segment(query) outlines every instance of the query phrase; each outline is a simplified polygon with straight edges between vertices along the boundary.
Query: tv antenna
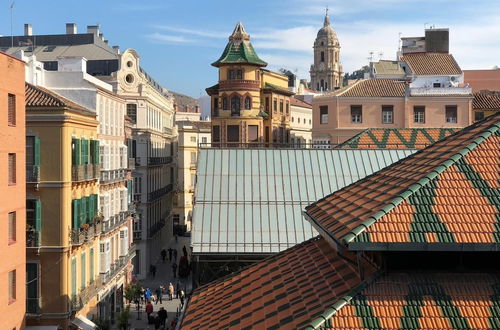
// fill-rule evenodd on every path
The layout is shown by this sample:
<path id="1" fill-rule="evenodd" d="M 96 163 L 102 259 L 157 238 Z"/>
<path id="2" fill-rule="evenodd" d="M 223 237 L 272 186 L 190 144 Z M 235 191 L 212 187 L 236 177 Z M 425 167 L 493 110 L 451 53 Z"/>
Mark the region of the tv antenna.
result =
<path id="1" fill-rule="evenodd" d="M 366 58 L 371 62 L 373 62 L 373 58 L 374 52 L 373 51 L 369 52 L 370 56 Z"/>
<path id="2" fill-rule="evenodd" d="M 14 9 L 15 1 L 13 0 L 10 5 L 10 19 L 11 37 L 11 47 L 15 46 L 14 45 L 13 27 L 13 13 Z"/>

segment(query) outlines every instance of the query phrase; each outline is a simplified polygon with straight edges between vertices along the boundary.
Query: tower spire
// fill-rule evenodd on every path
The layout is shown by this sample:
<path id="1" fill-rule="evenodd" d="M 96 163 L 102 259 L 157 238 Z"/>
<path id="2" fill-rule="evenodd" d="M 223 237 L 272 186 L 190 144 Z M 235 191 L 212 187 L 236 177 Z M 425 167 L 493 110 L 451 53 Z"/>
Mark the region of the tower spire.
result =
<path id="1" fill-rule="evenodd" d="M 324 22 L 324 27 L 326 27 L 330 26 L 330 19 L 328 15 L 328 6 L 326 6 L 326 10 Z"/>

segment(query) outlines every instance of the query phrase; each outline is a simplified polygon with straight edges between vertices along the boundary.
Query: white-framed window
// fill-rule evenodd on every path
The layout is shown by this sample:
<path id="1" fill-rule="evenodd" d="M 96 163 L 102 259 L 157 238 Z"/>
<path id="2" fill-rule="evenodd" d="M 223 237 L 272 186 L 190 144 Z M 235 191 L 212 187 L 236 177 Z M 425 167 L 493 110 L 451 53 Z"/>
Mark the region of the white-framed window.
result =
<path id="1" fill-rule="evenodd" d="M 457 106 L 455 105 L 447 105 L 445 109 L 446 113 L 445 115 L 446 117 L 446 123 L 457 123 Z"/>
<path id="2" fill-rule="evenodd" d="M 362 123 L 362 106 L 360 105 L 351 105 L 351 122 L 354 123 Z"/>
<path id="3" fill-rule="evenodd" d="M 393 108 L 393 106 L 391 105 L 383 105 L 382 108 L 382 123 L 385 124 L 390 124 L 394 123 Z"/>
<path id="4" fill-rule="evenodd" d="M 322 106 L 320 106 L 320 124 L 327 124 L 328 122 L 328 106 L 326 105 Z"/>
<path id="5" fill-rule="evenodd" d="M 414 106 L 414 122 L 417 123 L 425 123 L 425 106 Z"/>

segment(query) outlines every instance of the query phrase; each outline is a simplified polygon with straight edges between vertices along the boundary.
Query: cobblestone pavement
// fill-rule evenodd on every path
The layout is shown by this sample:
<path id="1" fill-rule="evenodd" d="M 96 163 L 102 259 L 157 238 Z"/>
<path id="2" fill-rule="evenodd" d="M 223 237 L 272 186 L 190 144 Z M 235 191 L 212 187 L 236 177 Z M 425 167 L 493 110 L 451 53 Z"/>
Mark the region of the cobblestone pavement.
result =
<path id="1" fill-rule="evenodd" d="M 144 288 L 150 288 L 153 293 L 161 284 L 167 291 L 170 281 L 173 285 L 175 289 L 178 283 L 180 288 L 180 289 L 187 293 L 191 291 L 192 287 L 192 283 L 191 276 L 181 279 L 173 277 L 172 264 L 168 259 L 168 252 L 165 264 L 160 259 L 156 265 L 157 270 L 154 279 L 150 274 L 147 279 L 141 281 L 141 283 Z M 129 329 L 133 329 L 137 330 L 142 329 L 155 329 L 153 324 L 147 325 L 147 316 L 145 312 L 145 304 L 141 304 L 138 312 L 135 304 L 130 305 L 131 316 L 129 324 Z M 154 312 L 157 312 L 162 306 L 166 309 L 168 314 L 167 329 L 171 329 L 170 325 L 173 319 L 177 316 L 180 311 L 180 301 L 176 296 L 173 300 L 169 300 L 168 294 L 163 294 L 162 303 L 153 303 Z M 165 248 L 166 250 L 170 247 L 178 250 L 177 263 L 182 255 L 182 249 L 185 245 L 189 252 L 190 237 L 179 237 L 177 244 L 174 240 Z"/>

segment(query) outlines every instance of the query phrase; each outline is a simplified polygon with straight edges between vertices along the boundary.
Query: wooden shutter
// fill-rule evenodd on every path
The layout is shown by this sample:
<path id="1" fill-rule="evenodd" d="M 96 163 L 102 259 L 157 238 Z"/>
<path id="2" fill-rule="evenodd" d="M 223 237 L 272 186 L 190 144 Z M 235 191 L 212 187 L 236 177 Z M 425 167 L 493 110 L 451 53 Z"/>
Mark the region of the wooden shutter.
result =
<path id="1" fill-rule="evenodd" d="M 90 248 L 89 258 L 89 262 L 90 266 L 89 267 L 89 278 L 90 282 L 93 282 L 94 280 L 94 248 Z"/>
<path id="2" fill-rule="evenodd" d="M 87 205 L 88 207 L 87 198 L 88 197 L 84 197 L 80 200 L 82 205 L 81 217 L 81 221 L 80 225 L 84 224 L 87 222 L 88 210 Z"/>
<path id="3" fill-rule="evenodd" d="M 98 140 L 95 140 L 94 143 L 95 143 L 94 154 L 94 164 L 99 164 L 100 162 L 100 144 Z"/>
<path id="4" fill-rule="evenodd" d="M 9 272 L 9 279 L 8 277 L 9 283 L 9 301 L 13 301 L 16 300 L 16 270 L 13 270 Z"/>
<path id="5" fill-rule="evenodd" d="M 88 148 L 89 140 L 83 139 L 82 140 L 82 164 L 88 164 L 89 162 L 89 152 Z"/>
<path id="6" fill-rule="evenodd" d="M 82 252 L 81 257 L 81 289 L 84 289 L 86 285 L 86 256 L 85 252 Z"/>
<path id="7" fill-rule="evenodd" d="M 8 213 L 8 236 L 9 244 L 16 242 L 16 212 L 12 212 Z"/>
<path id="8" fill-rule="evenodd" d="M 42 208 L 41 202 L 40 200 L 36 200 L 35 203 L 35 230 L 38 232 L 42 231 L 41 230 L 41 224 L 42 220 L 41 213 L 41 206 Z"/>
<path id="9" fill-rule="evenodd" d="M 80 165 L 82 164 L 81 157 L 81 140 L 77 139 L 74 139 L 74 151 L 73 149 L 74 157 L 74 165 Z"/>
<path id="10" fill-rule="evenodd" d="M 73 201 L 73 229 L 77 229 L 79 226 L 79 217 L 80 213 L 79 206 L 79 200 L 75 199 Z"/>
<path id="11" fill-rule="evenodd" d="M 74 257 L 71 262 L 71 289 L 72 299 L 75 299 L 76 297 L 77 278 L 77 273 L 76 268 L 77 270 L 76 264 L 76 260 Z"/>
<path id="12" fill-rule="evenodd" d="M 16 98 L 14 94 L 8 94 L 8 125 L 11 126 L 15 126 L 16 124 Z"/>
<path id="13" fill-rule="evenodd" d="M 16 182 L 16 154 L 12 153 L 9 153 L 8 156 L 8 173 L 9 177 L 8 179 L 9 184 L 15 184 Z"/>
<path id="14" fill-rule="evenodd" d="M 40 138 L 38 137 L 34 137 L 34 165 L 39 166 L 40 164 Z"/>

